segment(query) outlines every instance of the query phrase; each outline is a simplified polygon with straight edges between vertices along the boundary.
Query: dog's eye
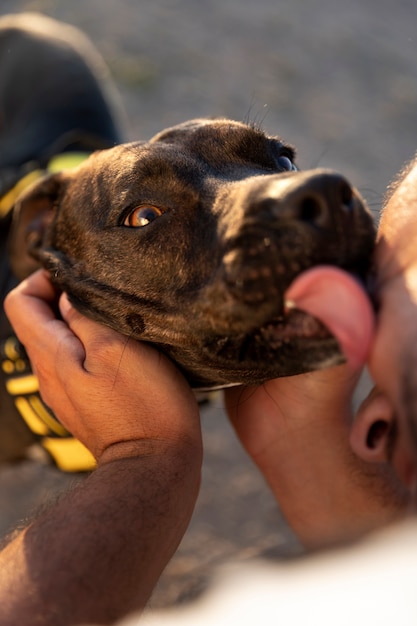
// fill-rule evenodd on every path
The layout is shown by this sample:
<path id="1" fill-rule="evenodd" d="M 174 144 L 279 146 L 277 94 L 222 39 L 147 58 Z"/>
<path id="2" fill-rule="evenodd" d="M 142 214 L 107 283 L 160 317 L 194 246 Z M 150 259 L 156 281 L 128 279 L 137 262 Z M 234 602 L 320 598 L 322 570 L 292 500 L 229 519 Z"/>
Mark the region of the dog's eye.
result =
<path id="1" fill-rule="evenodd" d="M 162 211 L 158 208 L 154 206 L 146 205 L 141 205 L 143 206 L 136 207 L 126 218 L 123 225 L 136 228 L 145 226 L 154 220 L 162 214 Z"/>
<path id="2" fill-rule="evenodd" d="M 280 168 L 281 168 L 285 171 L 296 171 L 297 169 L 296 167 L 289 157 L 287 156 L 281 155 L 283 156 L 278 157 L 277 162 Z"/>

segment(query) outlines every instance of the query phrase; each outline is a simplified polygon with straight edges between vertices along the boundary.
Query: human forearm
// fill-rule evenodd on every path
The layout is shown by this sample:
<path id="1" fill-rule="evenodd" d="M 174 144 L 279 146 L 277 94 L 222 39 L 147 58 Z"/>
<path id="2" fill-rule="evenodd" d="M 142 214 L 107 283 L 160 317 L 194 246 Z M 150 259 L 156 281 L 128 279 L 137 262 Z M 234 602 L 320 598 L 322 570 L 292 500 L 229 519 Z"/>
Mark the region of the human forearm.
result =
<path id="1" fill-rule="evenodd" d="M 3 574 L 0 589 L 0 605 L 4 626 L 35 624 L 56 626 L 87 623 L 108 624 L 133 609 L 143 608 L 164 567 L 173 554 L 188 524 L 198 491 L 200 470 L 200 450 L 178 447 L 174 450 L 168 448 L 156 454 L 128 458 L 110 462 L 101 466 L 81 485 L 30 526 L 0 554 L 0 570 Z"/>

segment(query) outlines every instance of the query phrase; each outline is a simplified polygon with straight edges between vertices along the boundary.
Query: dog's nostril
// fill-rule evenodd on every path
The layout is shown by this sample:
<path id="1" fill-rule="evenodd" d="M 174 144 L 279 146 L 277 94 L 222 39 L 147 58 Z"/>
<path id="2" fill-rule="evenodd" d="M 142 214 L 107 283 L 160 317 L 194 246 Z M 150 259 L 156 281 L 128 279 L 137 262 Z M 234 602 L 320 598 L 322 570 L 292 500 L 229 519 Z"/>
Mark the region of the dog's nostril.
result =
<path id="1" fill-rule="evenodd" d="M 307 224 L 318 226 L 324 226 L 328 223 L 328 217 L 341 209 L 346 212 L 350 212 L 354 210 L 355 205 L 354 196 L 354 191 L 347 181 L 340 177 L 327 177 L 323 180 L 320 180 L 320 185 L 315 184 L 317 188 L 306 189 L 297 199 L 295 203 L 297 216 L 299 220 Z"/>
<path id="2" fill-rule="evenodd" d="M 313 196 L 308 196 L 303 199 L 300 204 L 299 208 L 300 212 L 299 215 L 300 219 L 304 222 L 311 223 L 316 223 L 321 217 L 323 213 L 323 206 L 319 199 Z"/>

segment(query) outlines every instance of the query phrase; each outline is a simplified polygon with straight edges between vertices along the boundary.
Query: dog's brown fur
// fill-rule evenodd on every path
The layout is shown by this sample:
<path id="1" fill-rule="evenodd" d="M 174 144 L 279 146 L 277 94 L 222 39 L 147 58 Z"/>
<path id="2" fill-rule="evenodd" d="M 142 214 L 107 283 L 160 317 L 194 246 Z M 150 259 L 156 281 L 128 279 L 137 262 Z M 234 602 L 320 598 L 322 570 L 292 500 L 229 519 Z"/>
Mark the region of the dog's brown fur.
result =
<path id="1" fill-rule="evenodd" d="M 293 149 L 280 139 L 268 136 L 258 129 L 230 120 L 195 120 L 160 133 L 149 142 L 124 145 L 95 154 L 75 171 L 49 177 L 26 194 L 17 207 L 11 251 L 13 269 L 20 278 L 36 267 L 31 256 L 48 268 L 55 283 L 68 293 L 75 306 L 85 314 L 132 337 L 155 343 L 178 363 L 194 386 L 207 387 L 243 383 L 260 383 L 274 377 L 291 375 L 339 362 L 341 357 L 334 340 L 318 322 L 297 311 L 287 312 L 284 307 L 284 291 L 301 271 L 317 264 L 334 264 L 363 277 L 368 273 L 374 238 L 373 222 L 358 195 L 341 175 L 321 170 L 295 172 Z M 137 221 L 138 216 L 146 216 L 144 224 Z"/>

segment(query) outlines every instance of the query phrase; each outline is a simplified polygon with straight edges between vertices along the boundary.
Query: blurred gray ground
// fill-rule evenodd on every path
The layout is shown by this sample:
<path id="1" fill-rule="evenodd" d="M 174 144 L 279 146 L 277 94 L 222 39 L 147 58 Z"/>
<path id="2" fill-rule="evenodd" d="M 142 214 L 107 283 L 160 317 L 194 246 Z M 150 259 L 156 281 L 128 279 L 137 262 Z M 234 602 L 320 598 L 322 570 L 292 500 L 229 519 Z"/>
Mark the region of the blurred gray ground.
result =
<path id="1" fill-rule="evenodd" d="M 298 147 L 298 164 L 304 169 L 320 165 L 342 171 L 360 189 L 377 216 L 386 186 L 416 150 L 417 112 L 417 3 L 413 0 L 349 0 L 203 0 L 147 0 L 70 0 L 1 0 L 0 14 L 33 9 L 77 25 L 89 35 L 105 58 L 119 87 L 127 114 L 126 139 L 146 139 L 163 128 L 197 116 L 226 116 L 258 122 L 270 133 L 280 135 Z M 224 415 L 220 398 L 202 414 L 206 450 L 202 487 L 194 518 L 176 557 L 166 569 L 153 603 L 165 607 L 179 598 L 197 593 L 206 583 L 214 565 L 236 555 L 249 556 L 264 551 L 282 559 L 298 552 L 298 544 L 284 523 L 260 476 L 237 444 Z M 30 462 L 0 471 L 0 534 L 4 534 L 37 505 L 46 503 L 75 479 Z M 359 398 L 367 385 L 361 385 Z"/>

